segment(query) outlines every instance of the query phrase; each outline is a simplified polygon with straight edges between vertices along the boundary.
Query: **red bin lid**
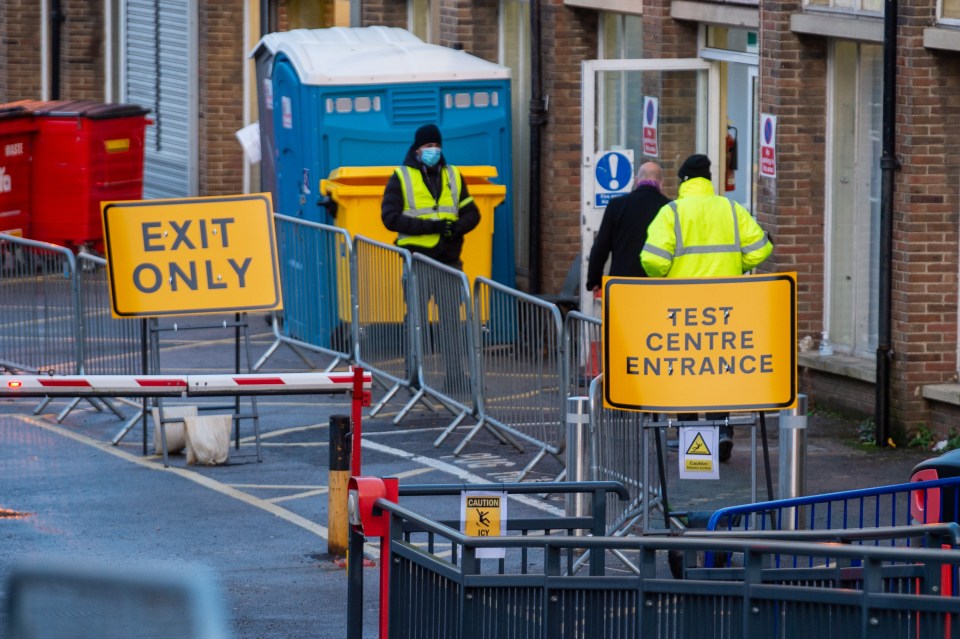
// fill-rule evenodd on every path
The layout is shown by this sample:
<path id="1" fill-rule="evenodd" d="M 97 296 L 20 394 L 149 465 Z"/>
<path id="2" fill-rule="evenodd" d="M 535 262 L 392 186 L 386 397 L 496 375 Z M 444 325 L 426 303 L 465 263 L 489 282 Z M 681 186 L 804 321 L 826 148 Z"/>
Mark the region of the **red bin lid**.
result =
<path id="1" fill-rule="evenodd" d="M 94 120 L 141 116 L 146 115 L 150 110 L 139 105 L 122 103 L 104 103 L 85 100 L 80 101 L 58 101 L 42 103 L 33 111 L 36 116 L 57 117 L 81 117 Z"/>

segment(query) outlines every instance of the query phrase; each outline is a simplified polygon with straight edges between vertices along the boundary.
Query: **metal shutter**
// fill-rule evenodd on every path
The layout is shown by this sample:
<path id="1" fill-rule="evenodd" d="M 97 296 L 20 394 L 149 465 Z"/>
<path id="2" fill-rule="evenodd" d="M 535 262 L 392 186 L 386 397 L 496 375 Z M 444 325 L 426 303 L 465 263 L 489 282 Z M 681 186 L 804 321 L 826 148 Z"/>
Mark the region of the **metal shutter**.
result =
<path id="1" fill-rule="evenodd" d="M 124 101 L 149 107 L 154 124 L 147 128 L 145 148 L 144 198 L 185 197 L 197 195 L 198 188 L 197 169 L 197 61 L 198 57 L 196 0 L 125 0 L 124 23 Z"/>

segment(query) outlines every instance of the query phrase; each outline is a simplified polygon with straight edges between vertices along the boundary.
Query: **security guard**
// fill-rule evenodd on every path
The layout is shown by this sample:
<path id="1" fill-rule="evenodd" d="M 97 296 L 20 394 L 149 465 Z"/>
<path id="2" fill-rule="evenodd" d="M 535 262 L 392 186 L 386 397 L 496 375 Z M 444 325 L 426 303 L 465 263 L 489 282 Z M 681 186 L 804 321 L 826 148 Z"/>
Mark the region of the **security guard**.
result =
<path id="1" fill-rule="evenodd" d="M 772 252 L 773 246 L 767 235 L 747 210 L 733 200 L 715 194 L 711 180 L 711 161 L 706 155 L 694 154 L 687 158 L 679 169 L 678 176 L 681 182 L 677 199 L 662 207 L 648 228 L 647 239 L 640 256 L 644 271 L 652 277 L 686 278 L 739 276 L 762 263 Z M 718 442 L 720 461 L 728 461 L 733 448 L 733 428 L 721 425 Z M 706 413 L 707 420 L 727 419 L 727 413 Z M 677 414 L 680 421 L 697 420 L 697 415 Z"/>
<path id="2" fill-rule="evenodd" d="M 441 149 L 442 137 L 439 128 L 433 124 L 427 124 L 418 129 L 402 165 L 396 169 L 386 185 L 381 207 L 381 218 L 386 228 L 398 233 L 396 244 L 413 252 L 422 253 L 447 265 L 462 268 L 461 254 L 464 236 L 479 224 L 480 212 L 469 192 L 460 172 L 455 166 L 447 164 Z"/>

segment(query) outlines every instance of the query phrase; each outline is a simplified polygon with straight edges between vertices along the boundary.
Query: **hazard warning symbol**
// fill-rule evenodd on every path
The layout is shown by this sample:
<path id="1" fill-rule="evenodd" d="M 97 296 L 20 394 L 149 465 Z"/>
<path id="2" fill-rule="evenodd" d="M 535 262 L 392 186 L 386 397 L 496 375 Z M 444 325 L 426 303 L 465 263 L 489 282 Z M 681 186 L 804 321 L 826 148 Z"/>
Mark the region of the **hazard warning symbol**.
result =
<path id="1" fill-rule="evenodd" d="M 684 427 L 679 429 L 679 450 L 683 451 L 679 458 L 679 475 L 681 479 L 719 479 L 719 470 L 717 450 L 718 434 L 718 427 Z"/>

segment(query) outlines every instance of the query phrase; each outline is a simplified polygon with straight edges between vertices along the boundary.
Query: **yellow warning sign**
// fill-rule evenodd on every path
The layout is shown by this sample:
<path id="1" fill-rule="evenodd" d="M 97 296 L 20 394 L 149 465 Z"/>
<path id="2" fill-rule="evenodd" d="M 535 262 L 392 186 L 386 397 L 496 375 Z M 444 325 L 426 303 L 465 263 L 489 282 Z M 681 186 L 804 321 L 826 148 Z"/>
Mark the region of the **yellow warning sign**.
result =
<path id="1" fill-rule="evenodd" d="M 796 273 L 719 278 L 681 279 L 649 278 L 604 278 L 603 357 L 605 407 L 649 412 L 745 411 L 789 408 L 795 406 L 797 393 L 796 336 Z"/>
<path id="2" fill-rule="evenodd" d="M 102 203 L 102 212 L 113 313 L 115 317 L 149 317 L 177 314 L 276 310 L 282 307 L 271 196 L 264 194 Z"/>
<path id="3" fill-rule="evenodd" d="M 712 473 L 714 469 L 713 466 L 713 462 L 711 458 L 707 458 L 703 459 L 685 459 L 685 471 L 692 473 Z"/>
<path id="4" fill-rule="evenodd" d="M 702 434 L 698 432 L 686 451 L 686 455 L 704 455 L 709 456 L 712 454 L 703 438 Z"/>
<path id="5" fill-rule="evenodd" d="M 501 513 L 503 498 L 498 495 L 468 496 L 465 499 L 464 533 L 469 536 L 500 536 L 502 517 Z"/>

